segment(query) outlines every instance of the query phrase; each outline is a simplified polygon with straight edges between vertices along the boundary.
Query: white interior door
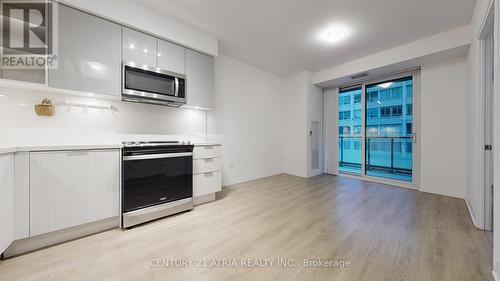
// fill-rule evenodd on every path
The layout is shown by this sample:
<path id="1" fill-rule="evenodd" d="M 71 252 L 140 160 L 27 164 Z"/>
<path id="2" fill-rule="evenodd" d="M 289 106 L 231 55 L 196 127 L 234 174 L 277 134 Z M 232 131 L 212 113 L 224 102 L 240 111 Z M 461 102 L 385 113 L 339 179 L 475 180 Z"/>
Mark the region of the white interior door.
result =
<path id="1" fill-rule="evenodd" d="M 493 137 L 494 127 L 494 77 L 494 48 L 493 27 L 485 33 L 485 37 L 483 42 L 484 52 L 483 60 L 484 66 L 484 148 L 484 226 L 485 230 L 493 230 L 493 199 L 494 167 L 494 148 L 492 145 L 494 141 Z"/>

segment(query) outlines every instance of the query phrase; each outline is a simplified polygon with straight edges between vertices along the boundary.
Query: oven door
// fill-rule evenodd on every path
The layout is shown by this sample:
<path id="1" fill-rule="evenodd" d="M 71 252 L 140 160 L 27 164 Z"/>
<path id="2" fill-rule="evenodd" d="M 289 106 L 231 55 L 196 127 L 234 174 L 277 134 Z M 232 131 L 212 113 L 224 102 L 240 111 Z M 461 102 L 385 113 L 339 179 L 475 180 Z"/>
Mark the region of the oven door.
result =
<path id="1" fill-rule="evenodd" d="M 162 102 L 182 103 L 186 103 L 185 94 L 185 75 L 175 73 L 147 66 L 138 67 L 131 63 L 124 63 L 123 65 L 122 94 L 124 99 L 146 100 Z"/>
<path id="2" fill-rule="evenodd" d="M 151 154 L 142 155 L 123 156 L 123 213 L 171 202 L 192 197 L 193 191 L 192 160 L 192 152 L 183 152 L 179 153 Z"/>

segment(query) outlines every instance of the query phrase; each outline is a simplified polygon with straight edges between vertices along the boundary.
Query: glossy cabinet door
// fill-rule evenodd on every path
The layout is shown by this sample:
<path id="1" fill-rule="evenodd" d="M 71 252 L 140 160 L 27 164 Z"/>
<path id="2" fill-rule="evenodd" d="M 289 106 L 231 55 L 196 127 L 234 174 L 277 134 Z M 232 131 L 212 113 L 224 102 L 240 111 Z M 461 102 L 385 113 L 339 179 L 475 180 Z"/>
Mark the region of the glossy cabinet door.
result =
<path id="1" fill-rule="evenodd" d="M 187 105 L 193 107 L 197 107 L 209 109 L 213 107 L 214 93 L 214 58 L 204 54 L 188 49 L 186 52 L 186 87 Z"/>
<path id="2" fill-rule="evenodd" d="M 158 67 L 162 69 L 181 74 L 186 74 L 186 50 L 185 48 L 163 40 L 158 40 Z"/>
<path id="3" fill-rule="evenodd" d="M 121 77 L 121 57 L 119 52 L 121 44 L 121 29 L 119 25 L 68 7 L 63 5 L 59 5 L 59 27 L 58 47 L 59 57 L 57 69 L 50 69 L 48 75 L 49 87 L 116 96 L 121 96 L 121 89 L 120 85 Z"/>
<path id="4" fill-rule="evenodd" d="M 30 237 L 114 217 L 119 216 L 120 158 L 120 150 L 103 150 L 85 151 L 76 151 L 36 152 L 30 154 Z"/>
<path id="5" fill-rule="evenodd" d="M 46 73 L 45 66 L 37 66 L 39 67 L 31 66 L 35 69 L 4 69 L 0 70 L 0 77 L 6 79 L 44 84 L 45 84 Z M 23 29 L 13 28 L 9 31 L 15 34 L 14 37 L 17 38 L 23 38 L 23 34 L 19 34 L 24 31 Z M 33 54 L 27 53 L 21 53 L 18 49 L 15 53 L 22 55 L 27 55 L 32 58 Z M 11 20 L 6 15 L 4 20 Z M 3 51 L 7 51 L 7 47 L 6 49 Z"/>
<path id="6" fill-rule="evenodd" d="M 0 157 L 0 253 L 4 252 L 14 240 L 14 235 L 15 231 L 14 222 L 15 213 L 14 208 L 14 159 L 13 154 L 2 154 Z"/>
<path id="7" fill-rule="evenodd" d="M 14 203 L 15 211 L 15 235 L 14 239 L 17 240 L 29 237 L 30 204 L 29 203 L 30 194 L 29 163 L 29 152 L 16 152 L 14 156 L 14 185 L 15 189 L 14 193 L 15 199 Z"/>
<path id="8" fill-rule="evenodd" d="M 1 78 L 13 80 L 43 84 L 45 84 L 45 77 L 46 73 L 45 69 L 3 69 L 1 72 Z"/>
<path id="9" fill-rule="evenodd" d="M 122 51 L 123 61 L 133 62 L 139 65 L 145 65 L 153 67 L 157 67 L 157 40 L 155 37 L 124 27 L 122 29 Z"/>

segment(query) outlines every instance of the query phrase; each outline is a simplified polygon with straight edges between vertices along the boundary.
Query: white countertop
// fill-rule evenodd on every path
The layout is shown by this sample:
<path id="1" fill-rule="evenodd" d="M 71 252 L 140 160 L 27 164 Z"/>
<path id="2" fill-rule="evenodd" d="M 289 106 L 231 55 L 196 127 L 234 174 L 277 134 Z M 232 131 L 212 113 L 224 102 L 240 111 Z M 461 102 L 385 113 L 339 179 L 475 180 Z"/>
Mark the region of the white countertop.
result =
<path id="1" fill-rule="evenodd" d="M 108 143 L 85 143 L 77 144 L 79 143 L 65 144 L 41 144 L 19 145 L 4 145 L 0 144 L 0 154 L 4 154 L 18 152 L 50 151 L 78 150 L 84 150 L 107 149 L 121 149 L 123 146 L 121 142 L 110 142 Z M 196 146 L 210 146 L 221 145 L 220 143 L 202 142 L 197 142 L 193 144 Z"/>
<path id="2" fill-rule="evenodd" d="M 193 145 L 198 146 L 219 146 L 223 145 L 221 143 L 211 142 L 197 142 L 193 143 Z"/>
<path id="3" fill-rule="evenodd" d="M 122 148 L 122 143 L 109 143 L 103 144 L 60 144 L 46 145 L 48 144 L 40 145 L 22 145 L 18 146 L 12 145 L 0 145 L 0 154 L 3 154 L 17 152 L 47 151 L 76 150 L 82 150 L 105 149 L 117 149 Z"/>

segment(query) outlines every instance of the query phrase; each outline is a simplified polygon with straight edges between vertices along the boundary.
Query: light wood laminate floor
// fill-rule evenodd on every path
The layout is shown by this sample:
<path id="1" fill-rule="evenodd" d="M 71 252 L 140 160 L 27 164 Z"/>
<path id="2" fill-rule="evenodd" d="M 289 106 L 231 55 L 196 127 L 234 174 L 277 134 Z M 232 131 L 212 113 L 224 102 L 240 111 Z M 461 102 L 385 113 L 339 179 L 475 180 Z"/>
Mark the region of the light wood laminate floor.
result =
<path id="1" fill-rule="evenodd" d="M 463 200 L 434 195 L 352 179 L 325 175 L 307 179 L 284 175 L 279 175 L 234 186 L 226 189 L 218 201 L 197 207 L 192 211 L 153 222 L 127 231 L 113 230 L 3 261 L 0 265 L 0 280 L 121 280 L 335 280 L 385 280 L 451 280 L 480 281 L 491 280 L 491 234 L 474 228 Z M 342 268 L 337 267 L 307 268 L 303 266 L 303 258 L 344 261 L 349 261 L 351 266 Z M 166 259 L 205 259 L 209 262 L 218 261 L 214 266 L 183 266 L 179 267 L 165 266 Z M 276 263 L 279 258 L 288 259 L 289 266 L 242 267 L 240 263 L 248 259 L 267 259 Z M 224 261 L 237 263 L 224 266 Z"/>

